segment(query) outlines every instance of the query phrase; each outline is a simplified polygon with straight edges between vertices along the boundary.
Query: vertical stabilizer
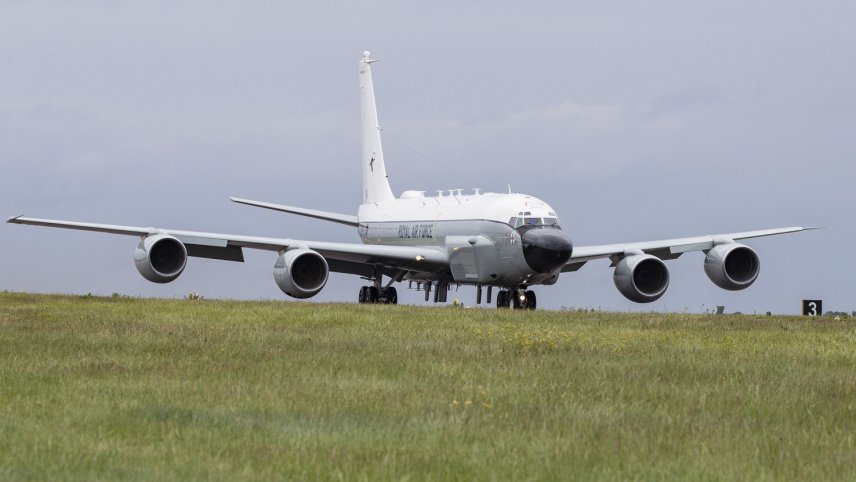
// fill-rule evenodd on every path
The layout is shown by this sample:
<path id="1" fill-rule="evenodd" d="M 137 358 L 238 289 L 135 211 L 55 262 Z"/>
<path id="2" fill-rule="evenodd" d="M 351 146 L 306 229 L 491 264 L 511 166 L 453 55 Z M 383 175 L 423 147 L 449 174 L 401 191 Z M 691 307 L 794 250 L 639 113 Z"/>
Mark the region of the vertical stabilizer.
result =
<path id="1" fill-rule="evenodd" d="M 363 204 L 393 200 L 394 196 L 391 191 L 385 167 L 380 135 L 380 129 L 375 101 L 370 64 L 377 60 L 370 58 L 370 54 L 367 50 L 363 55 L 360 66 L 361 114 L 363 181 Z"/>

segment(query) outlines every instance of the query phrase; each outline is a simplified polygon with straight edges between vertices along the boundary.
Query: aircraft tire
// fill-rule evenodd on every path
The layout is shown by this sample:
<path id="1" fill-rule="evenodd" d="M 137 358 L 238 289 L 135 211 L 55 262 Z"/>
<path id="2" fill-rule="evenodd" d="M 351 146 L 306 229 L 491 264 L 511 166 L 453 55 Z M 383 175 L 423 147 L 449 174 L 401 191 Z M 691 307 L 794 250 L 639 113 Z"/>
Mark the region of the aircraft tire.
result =
<path id="1" fill-rule="evenodd" d="M 358 299 L 359 303 L 366 303 L 367 293 L 368 287 L 363 285 L 360 289 Z"/>
<path id="2" fill-rule="evenodd" d="M 390 287 L 385 290 L 385 296 L 387 305 L 388 304 L 397 304 L 398 299 L 397 296 L 397 291 L 395 287 Z"/>
<path id="3" fill-rule="evenodd" d="M 525 308 L 531 310 L 535 310 L 537 303 L 537 299 L 534 291 L 528 290 L 527 292 L 526 290 Z"/>
<path id="4" fill-rule="evenodd" d="M 369 288 L 368 286 L 367 297 L 367 302 L 370 303 L 377 303 L 379 299 L 379 295 L 377 287 L 371 286 Z"/>
<path id="5" fill-rule="evenodd" d="M 497 308 L 502 309 L 509 308 L 510 305 L 509 300 L 509 292 L 505 290 L 500 290 L 497 294 L 496 300 Z"/>

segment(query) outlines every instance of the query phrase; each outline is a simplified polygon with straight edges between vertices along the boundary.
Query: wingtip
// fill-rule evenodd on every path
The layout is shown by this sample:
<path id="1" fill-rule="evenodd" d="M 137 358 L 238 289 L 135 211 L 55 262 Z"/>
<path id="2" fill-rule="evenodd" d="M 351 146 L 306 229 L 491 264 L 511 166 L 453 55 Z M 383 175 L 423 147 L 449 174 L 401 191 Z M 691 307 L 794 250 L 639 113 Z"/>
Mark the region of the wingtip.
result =
<path id="1" fill-rule="evenodd" d="M 20 218 L 24 216 L 24 214 L 20 214 L 20 215 L 13 216 L 7 219 L 6 223 L 14 223 Z"/>

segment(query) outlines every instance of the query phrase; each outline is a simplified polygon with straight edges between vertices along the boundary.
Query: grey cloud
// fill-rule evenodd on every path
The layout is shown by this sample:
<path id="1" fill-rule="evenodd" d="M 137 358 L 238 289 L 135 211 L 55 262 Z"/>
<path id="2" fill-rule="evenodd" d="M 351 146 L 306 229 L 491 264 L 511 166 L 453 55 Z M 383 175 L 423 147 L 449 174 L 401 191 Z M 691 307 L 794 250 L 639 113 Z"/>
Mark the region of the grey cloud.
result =
<path id="1" fill-rule="evenodd" d="M 856 232 L 852 219 L 856 113 L 853 19 L 856 8 L 849 1 L 812 6 L 797 2 L 644 3 L 514 2 L 349 3 L 213 2 L 4 2 L 0 7 L 0 71 L 0 207 L 4 213 L 252 234 L 357 241 L 350 229 L 228 203 L 229 194 L 352 213 L 358 200 L 359 109 L 356 68 L 361 50 L 370 49 L 381 59 L 375 75 L 381 121 L 386 131 L 422 155 L 387 137 L 384 143 L 394 190 L 474 187 L 503 191 L 506 185 L 542 197 L 559 211 L 576 244 L 602 243 L 798 224 L 826 225 L 827 230 L 752 243 L 762 257 L 762 278 L 747 292 L 724 293 L 705 280 L 699 257 L 688 255 L 671 263 L 673 283 L 663 301 L 641 309 L 677 309 L 726 304 L 742 311 L 794 311 L 800 297 L 825 297 L 829 308 L 856 309 L 856 261 L 845 253 Z M 243 265 L 192 259 L 187 272 L 173 284 L 155 287 L 138 276 L 131 263 L 134 239 L 16 226 L 0 225 L 0 289 L 180 296 L 192 290 L 211 296 L 282 298 L 271 278 L 270 253 L 251 253 Z M 640 309 L 616 293 L 605 263 L 593 263 L 538 293 L 543 306 L 598 306 L 615 309 Z M 336 275 L 319 299 L 352 301 L 361 280 Z M 419 294 L 402 292 L 403 302 L 419 302 Z M 471 302 L 472 289 L 455 295 Z"/>

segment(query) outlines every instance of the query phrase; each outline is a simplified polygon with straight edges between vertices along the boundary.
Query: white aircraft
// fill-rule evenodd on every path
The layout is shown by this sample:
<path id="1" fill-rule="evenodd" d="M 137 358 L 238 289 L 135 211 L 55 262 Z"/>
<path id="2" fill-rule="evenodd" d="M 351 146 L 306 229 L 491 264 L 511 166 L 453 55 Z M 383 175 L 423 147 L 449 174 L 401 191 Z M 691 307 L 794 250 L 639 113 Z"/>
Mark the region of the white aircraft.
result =
<path id="1" fill-rule="evenodd" d="M 802 231 L 813 228 L 794 227 L 643 242 L 573 247 L 554 209 L 540 199 L 524 194 L 476 192 L 464 195 L 461 189 L 439 191 L 437 196 L 426 196 L 424 191 L 405 191 L 396 199 L 389 184 L 382 147 L 371 72 L 372 57 L 365 51 L 359 65 L 361 94 L 363 201 L 356 216 L 235 198 L 234 202 L 315 218 L 356 227 L 363 244 L 271 238 L 53 220 L 15 216 L 7 222 L 137 236 L 141 238 L 134 255 L 137 270 L 149 281 L 166 284 L 182 274 L 189 256 L 243 262 L 243 248 L 274 251 L 278 254 L 273 271 L 275 282 L 284 293 L 295 298 L 311 298 L 324 288 L 330 271 L 358 275 L 371 282 L 359 290 L 360 303 L 397 303 L 397 292 L 393 284 L 407 280 L 423 291 L 427 302 L 433 290 L 433 302 L 445 302 L 450 285 L 474 285 L 477 289 L 476 302 L 480 304 L 485 287 L 487 303 L 491 303 L 492 288 L 497 287 L 496 307 L 536 308 L 536 297 L 531 286 L 556 284 L 561 273 L 575 271 L 589 261 L 608 257 L 614 270 L 614 283 L 621 294 L 634 302 L 652 302 L 663 296 L 669 284 L 669 272 L 664 262 L 691 251 L 705 252 L 704 269 L 711 281 L 725 290 L 743 290 L 758 278 L 760 263 L 755 251 L 737 240 Z"/>

